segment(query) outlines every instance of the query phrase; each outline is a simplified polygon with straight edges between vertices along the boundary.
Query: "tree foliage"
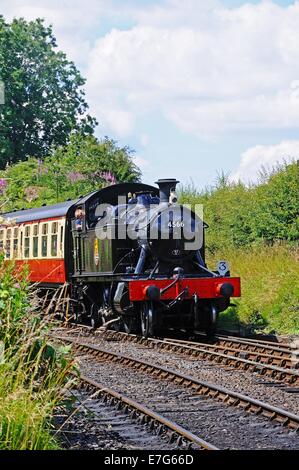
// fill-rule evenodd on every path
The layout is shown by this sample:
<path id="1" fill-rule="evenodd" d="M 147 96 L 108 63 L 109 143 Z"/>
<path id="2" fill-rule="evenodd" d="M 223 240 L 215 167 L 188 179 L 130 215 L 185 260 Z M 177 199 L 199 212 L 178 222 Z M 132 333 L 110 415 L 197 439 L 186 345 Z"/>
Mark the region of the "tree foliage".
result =
<path id="1" fill-rule="evenodd" d="M 261 183 L 247 187 L 241 182 L 231 184 L 225 175 L 221 174 L 215 187 L 206 189 L 202 192 L 198 192 L 191 186 L 181 189 L 181 202 L 203 204 L 205 221 L 210 225 L 207 234 L 207 241 L 209 249 L 213 252 L 227 246 L 248 246 L 264 242 L 271 244 L 281 240 L 293 242 L 299 239 L 299 170 L 298 161 L 291 164 L 283 164 L 267 174 L 264 173 Z"/>
<path id="2" fill-rule="evenodd" d="M 82 88 L 85 82 L 73 62 L 69 61 L 64 53 L 57 50 L 57 45 L 50 26 L 45 26 L 42 19 L 27 22 L 23 19 L 15 19 L 10 23 L 5 22 L 4 18 L 0 15 L 0 81 L 4 82 L 5 92 L 5 104 L 0 106 L 0 168 L 4 168 L 7 161 L 11 163 L 26 159 L 29 155 L 41 157 L 48 154 L 52 145 L 64 145 L 68 140 L 70 132 L 78 130 L 84 134 L 92 134 L 97 121 L 87 114 L 87 105 Z"/>
<path id="3" fill-rule="evenodd" d="M 0 203 L 2 212 L 12 210 L 16 208 L 25 208 L 39 206 L 44 203 L 50 204 L 63 201 L 69 198 L 73 199 L 105 186 L 119 182 L 136 182 L 140 180 L 140 170 L 134 163 L 132 159 L 132 151 L 127 147 L 119 147 L 113 140 L 106 138 L 100 141 L 93 136 L 83 136 L 79 134 L 73 134 L 67 146 L 59 147 L 43 160 L 32 157 L 25 162 L 21 162 L 8 167 L 0 173 Z"/>

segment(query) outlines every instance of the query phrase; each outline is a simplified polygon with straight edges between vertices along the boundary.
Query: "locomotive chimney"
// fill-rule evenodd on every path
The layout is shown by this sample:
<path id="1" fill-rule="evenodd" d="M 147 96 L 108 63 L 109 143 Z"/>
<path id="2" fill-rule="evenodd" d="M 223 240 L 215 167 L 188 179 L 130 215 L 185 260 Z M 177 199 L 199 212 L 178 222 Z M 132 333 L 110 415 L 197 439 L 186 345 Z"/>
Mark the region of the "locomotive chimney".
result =
<path id="1" fill-rule="evenodd" d="M 170 194 L 173 190 L 174 192 L 176 188 L 176 185 L 180 182 L 175 179 L 170 178 L 168 179 L 160 179 L 156 182 L 154 183 L 159 186 L 159 190 L 160 202 L 161 203 L 169 202 Z"/>

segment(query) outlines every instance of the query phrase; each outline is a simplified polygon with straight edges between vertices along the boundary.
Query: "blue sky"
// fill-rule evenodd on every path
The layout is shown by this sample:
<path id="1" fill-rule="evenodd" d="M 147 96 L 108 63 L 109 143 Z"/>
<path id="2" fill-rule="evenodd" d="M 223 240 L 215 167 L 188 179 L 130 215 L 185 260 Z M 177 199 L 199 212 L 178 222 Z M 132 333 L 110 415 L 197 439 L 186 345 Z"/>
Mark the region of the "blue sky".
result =
<path id="1" fill-rule="evenodd" d="M 118 141 L 120 145 L 128 145 L 135 150 L 136 163 L 141 166 L 144 181 L 151 183 L 160 177 L 175 177 L 185 183 L 191 180 L 199 187 L 212 184 L 221 169 L 230 174 L 232 179 L 256 180 L 260 165 L 272 165 L 284 158 L 299 158 L 299 27 L 299 2 L 280 0 L 249 1 L 233 0 L 87 0 L 83 3 L 78 0 L 2 0 L 0 13 L 10 19 L 14 16 L 22 16 L 28 19 L 43 17 L 52 24 L 59 45 L 77 65 L 87 79 L 86 90 L 91 112 L 100 122 L 96 132 L 99 137 L 107 135 Z"/>

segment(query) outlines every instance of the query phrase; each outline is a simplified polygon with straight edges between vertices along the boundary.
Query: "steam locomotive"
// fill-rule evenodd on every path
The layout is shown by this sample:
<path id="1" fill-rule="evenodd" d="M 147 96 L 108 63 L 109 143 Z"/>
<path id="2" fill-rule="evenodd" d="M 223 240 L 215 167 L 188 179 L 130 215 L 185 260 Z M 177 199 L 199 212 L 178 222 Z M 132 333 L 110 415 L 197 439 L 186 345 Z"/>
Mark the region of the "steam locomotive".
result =
<path id="1" fill-rule="evenodd" d="M 240 296 L 240 278 L 231 277 L 226 262 L 220 262 L 216 271 L 209 270 L 205 261 L 205 231 L 207 226 L 192 208 L 180 205 L 177 201 L 175 179 L 161 179 L 157 181 L 158 187 L 137 183 L 116 184 L 93 192 L 76 200 L 33 209 L 13 211 L 2 215 L 4 221 L 0 227 L 0 250 L 4 251 L 6 260 L 14 259 L 17 266 L 29 265 L 30 282 L 38 283 L 40 289 L 49 292 L 64 286 L 70 299 L 70 313 L 78 322 L 89 321 L 94 328 L 109 323 L 114 327 L 145 336 L 161 335 L 167 329 L 180 329 L 190 333 L 200 330 L 212 336 L 215 331 L 218 313 L 226 309 L 230 303 L 230 298 Z"/>

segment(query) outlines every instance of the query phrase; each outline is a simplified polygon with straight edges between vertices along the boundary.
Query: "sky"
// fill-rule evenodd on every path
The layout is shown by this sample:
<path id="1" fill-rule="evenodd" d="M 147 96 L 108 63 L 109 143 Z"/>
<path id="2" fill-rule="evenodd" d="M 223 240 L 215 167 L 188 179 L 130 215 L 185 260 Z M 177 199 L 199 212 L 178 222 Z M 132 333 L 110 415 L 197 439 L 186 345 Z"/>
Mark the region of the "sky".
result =
<path id="1" fill-rule="evenodd" d="M 278 162 L 299 157 L 299 1 L 275 0 L 127 0 L 20 0 L 0 0 L 0 13 L 8 20 L 21 16 L 29 20 L 42 17 L 53 26 L 58 45 L 77 66 L 86 80 L 85 90 L 91 113 L 100 122 L 95 134 L 100 138 L 106 135 L 135 150 L 134 159 L 142 171 L 144 182 L 151 184 L 159 178 L 171 177 L 201 187 L 213 184 L 221 170 L 230 175 L 231 180 L 256 181 L 261 165 L 270 167 Z"/>

